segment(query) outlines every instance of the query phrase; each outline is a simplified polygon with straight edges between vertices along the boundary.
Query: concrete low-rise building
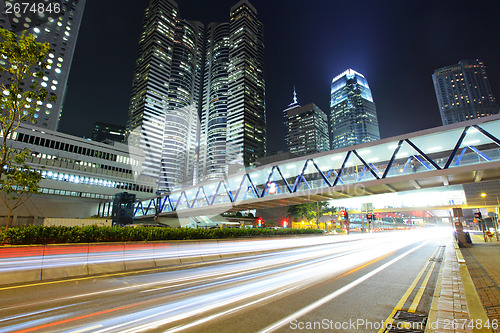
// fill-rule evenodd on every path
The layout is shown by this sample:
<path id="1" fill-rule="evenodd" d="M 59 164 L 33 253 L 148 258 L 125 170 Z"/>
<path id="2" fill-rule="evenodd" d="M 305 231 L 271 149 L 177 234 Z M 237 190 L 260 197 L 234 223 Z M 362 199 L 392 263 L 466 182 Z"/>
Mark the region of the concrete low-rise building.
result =
<path id="1" fill-rule="evenodd" d="M 31 156 L 26 160 L 27 165 L 40 172 L 42 176 L 40 193 L 32 196 L 25 204 L 14 211 L 15 217 L 13 221 L 22 220 L 24 224 L 42 217 L 86 218 L 97 214 L 99 205 L 112 199 L 116 193 L 125 192 L 135 194 L 137 198 L 146 198 L 154 195 L 157 189 L 154 180 L 141 174 L 142 169 L 141 160 L 141 152 L 121 143 L 106 144 L 92 141 L 59 132 L 44 129 L 28 124 L 22 124 L 8 140 L 8 146 L 16 150 L 20 151 L 26 148 L 31 151 Z M 6 216 L 8 209 L 3 203 L 0 207 L 0 216 Z M 0 218 L 1 223 L 5 223 L 4 219 Z"/>

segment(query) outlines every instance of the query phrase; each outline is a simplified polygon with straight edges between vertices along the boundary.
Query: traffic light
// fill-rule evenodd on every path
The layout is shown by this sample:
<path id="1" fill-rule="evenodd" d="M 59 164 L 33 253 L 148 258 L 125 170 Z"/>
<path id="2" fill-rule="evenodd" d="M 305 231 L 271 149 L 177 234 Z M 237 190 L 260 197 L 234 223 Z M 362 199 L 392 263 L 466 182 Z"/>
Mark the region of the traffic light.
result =
<path id="1" fill-rule="evenodd" d="M 341 221 L 347 221 L 348 219 L 348 215 L 347 211 L 343 210 L 341 211 L 340 212 L 340 216 L 339 216 Z"/>
<path id="2" fill-rule="evenodd" d="M 257 220 L 257 224 L 259 228 L 260 227 L 263 226 L 264 222 L 262 218 L 259 217 Z"/>
<path id="3" fill-rule="evenodd" d="M 368 213 L 366 216 L 368 222 L 371 223 L 374 217 L 374 214 L 372 213 Z"/>
<path id="4" fill-rule="evenodd" d="M 482 215 L 481 212 L 475 212 L 474 215 L 475 219 L 482 219 Z"/>

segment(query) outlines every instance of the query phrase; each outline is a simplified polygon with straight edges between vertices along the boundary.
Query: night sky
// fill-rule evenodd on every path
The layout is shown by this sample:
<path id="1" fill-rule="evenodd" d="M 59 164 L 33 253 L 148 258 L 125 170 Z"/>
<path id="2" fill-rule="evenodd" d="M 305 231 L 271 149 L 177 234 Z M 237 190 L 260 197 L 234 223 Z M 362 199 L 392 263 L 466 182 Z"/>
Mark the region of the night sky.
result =
<path id="1" fill-rule="evenodd" d="M 440 118 L 431 76 L 435 69 L 457 63 L 462 59 L 482 59 L 486 64 L 491 86 L 498 103 L 500 99 L 500 0 L 435 0 L 431 1 L 373 0 L 346 1 L 318 0 L 251 0 L 264 27 L 268 152 L 285 149 L 284 136 L 282 132 L 282 111 L 292 100 L 293 87 L 296 87 L 299 103 L 303 105 L 314 102 L 325 112 L 329 114 L 329 93 L 331 80 L 349 67 L 363 74 L 368 80 L 376 105 L 381 134 L 383 138 L 441 125 Z M 87 0 L 73 61 L 60 127 L 60 131 L 79 136 L 90 136 L 94 120 L 125 125 L 143 12 L 150 0 Z M 238 0 L 178 0 L 180 17 L 205 23 L 229 21 L 229 8 Z"/>

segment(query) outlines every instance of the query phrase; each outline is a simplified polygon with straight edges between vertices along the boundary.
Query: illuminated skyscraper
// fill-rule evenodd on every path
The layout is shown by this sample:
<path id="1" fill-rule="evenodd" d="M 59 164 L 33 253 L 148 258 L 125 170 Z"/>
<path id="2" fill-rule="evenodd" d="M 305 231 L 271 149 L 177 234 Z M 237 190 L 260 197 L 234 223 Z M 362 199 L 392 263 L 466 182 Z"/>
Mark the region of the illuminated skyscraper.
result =
<path id="1" fill-rule="evenodd" d="M 145 15 L 132 91 L 127 129 L 128 135 L 145 155 L 142 165 L 143 174 L 158 179 L 158 189 L 170 190 L 195 183 L 199 180 L 217 177 L 227 174 L 229 163 L 238 167 L 251 165 L 259 157 L 265 155 L 265 124 L 262 26 L 256 17 L 256 10 L 248 1 L 242 0 L 230 10 L 230 23 L 211 23 L 205 28 L 201 22 L 183 20 L 177 16 L 177 3 L 172 0 L 151 0 Z"/>
<path id="2" fill-rule="evenodd" d="M 200 146 L 200 173 L 201 179 L 205 179 L 216 178 L 227 174 L 226 154 L 227 154 L 226 142 L 227 120 L 228 80 L 229 48 L 229 23 L 210 23 L 207 28 L 207 40 L 205 62 L 205 71 L 203 93 L 203 99 L 201 123 Z"/>
<path id="3" fill-rule="evenodd" d="M 206 179 L 219 177 L 253 164 L 256 159 L 265 155 L 265 105 L 264 96 L 265 90 L 263 53 L 264 49 L 262 24 L 258 21 L 256 9 L 248 1 L 242 0 L 230 9 L 230 23 L 211 23 L 207 28 L 204 84 L 203 89 L 203 100 L 201 117 L 200 152 L 200 179 Z"/>
<path id="4" fill-rule="evenodd" d="M 37 10 L 33 11 L 29 6 L 24 13 L 16 13 L 14 4 L 20 5 L 19 1 L 6 0 L 0 3 L 0 27 L 18 33 L 26 32 L 35 35 L 37 42 L 49 43 L 52 50 L 48 59 L 49 65 L 39 83 L 52 95 L 56 95 L 56 102 L 46 102 L 37 109 L 35 115 L 35 126 L 53 130 L 57 130 L 62 111 L 71 64 L 86 0 L 70 0 L 34 2 L 38 7 L 38 3 L 45 5 L 42 14 Z M 31 5 L 34 1 L 25 1 L 21 8 L 25 8 L 24 3 Z M 11 14 L 6 13 L 9 6 Z"/>
<path id="5" fill-rule="evenodd" d="M 500 113 L 499 112 L 499 107 L 496 103 L 489 82 L 486 72 L 486 67 L 482 61 L 477 60 L 462 60 L 458 64 L 445 67 L 436 70 L 432 76 L 436 95 L 443 125 L 459 122 Z"/>
<path id="6" fill-rule="evenodd" d="M 302 107 L 298 104 L 295 91 L 294 92 L 294 100 L 284 111 L 286 127 L 286 139 L 289 152 L 298 156 L 316 153 L 330 150 L 330 144 L 328 130 L 328 122 L 327 115 L 318 107 L 313 102 Z"/>
<path id="7" fill-rule="evenodd" d="M 253 164 L 257 158 L 264 156 L 266 151 L 266 125 L 265 102 L 264 57 L 263 26 L 257 17 L 257 10 L 246 0 L 241 0 L 230 9 L 229 38 L 228 96 L 227 125 L 227 162 L 230 172 Z"/>
<path id="8" fill-rule="evenodd" d="M 368 83 L 364 76 L 350 68 L 333 79 L 331 86 L 331 98 L 330 105 L 331 117 L 330 121 L 332 137 L 332 149 L 354 145 L 372 141 L 379 140 L 380 136 L 376 110 Z"/>
<path id="9" fill-rule="evenodd" d="M 169 82 L 168 100 L 166 102 L 161 162 L 160 189 L 172 189 L 185 185 L 192 185 L 195 181 L 197 145 L 199 127 L 200 123 L 198 113 L 200 105 L 200 98 L 202 77 L 204 34 L 204 25 L 200 22 L 179 20 L 176 24 L 171 72 Z"/>
<path id="10" fill-rule="evenodd" d="M 152 0 L 145 11 L 139 45 L 138 56 L 133 80 L 127 127 L 127 135 L 130 146 L 134 146 L 145 155 L 139 171 L 144 175 L 158 180 L 158 186 L 163 188 L 159 181 L 162 158 L 162 152 L 169 95 L 170 81 L 178 8 L 177 3 L 172 0 Z"/>

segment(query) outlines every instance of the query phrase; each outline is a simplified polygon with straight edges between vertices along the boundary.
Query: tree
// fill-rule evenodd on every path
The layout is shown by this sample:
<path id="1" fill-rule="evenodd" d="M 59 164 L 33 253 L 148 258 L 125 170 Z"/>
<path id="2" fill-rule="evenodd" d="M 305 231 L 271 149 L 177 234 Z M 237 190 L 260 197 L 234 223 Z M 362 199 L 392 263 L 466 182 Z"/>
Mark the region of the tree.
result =
<path id="1" fill-rule="evenodd" d="M 307 220 L 311 220 L 316 218 L 316 223 L 319 228 L 319 218 L 326 213 L 331 212 L 337 210 L 334 208 L 329 208 L 329 205 L 327 201 L 321 201 L 317 202 L 307 203 L 291 206 L 286 210 L 290 217 L 295 217 L 304 218 Z"/>
<path id="2" fill-rule="evenodd" d="M 30 153 L 27 149 L 20 151 L 9 147 L 8 140 L 12 138 L 21 122 L 33 122 L 36 118 L 36 111 L 40 110 L 44 102 L 53 102 L 56 97 L 53 93 L 50 97 L 47 91 L 39 83 L 49 65 L 47 58 L 50 51 L 50 44 L 36 42 L 34 36 L 30 34 L 17 35 L 7 30 L 0 28 L 0 135 L 1 139 L 0 152 L 0 197 L 9 210 L 6 223 L 7 228 L 13 211 L 24 203 L 34 193 L 38 192 L 41 175 L 26 165 L 26 160 Z"/>

